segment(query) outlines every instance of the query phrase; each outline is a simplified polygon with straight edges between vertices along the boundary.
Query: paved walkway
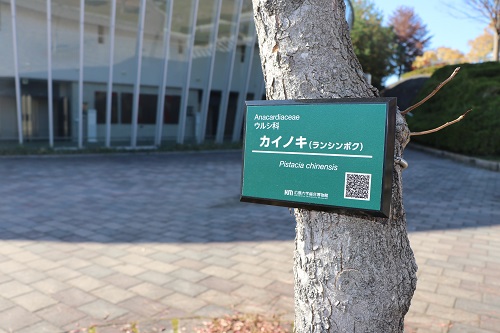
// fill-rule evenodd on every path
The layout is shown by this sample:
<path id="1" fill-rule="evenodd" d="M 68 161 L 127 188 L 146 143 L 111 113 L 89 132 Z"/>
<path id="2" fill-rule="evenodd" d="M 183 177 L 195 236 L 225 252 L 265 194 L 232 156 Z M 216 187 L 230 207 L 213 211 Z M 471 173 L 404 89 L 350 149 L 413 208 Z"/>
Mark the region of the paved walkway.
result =
<path id="1" fill-rule="evenodd" d="M 235 311 L 283 314 L 283 320 L 293 320 L 292 254 L 293 250 L 294 221 L 286 208 L 238 203 L 241 155 L 234 152 L 218 153 L 202 153 L 0 158 L 0 333 L 78 332 L 93 325 L 97 326 L 97 333 L 120 332 L 128 323 L 137 322 L 142 332 L 171 331 L 172 318 L 181 318 L 181 325 L 189 325 L 191 317 L 210 317 Z M 405 173 L 405 198 L 411 241 L 419 267 L 419 283 L 406 321 L 408 332 L 500 332 L 500 173 L 475 168 L 408 149 L 406 158 L 411 165 Z"/>

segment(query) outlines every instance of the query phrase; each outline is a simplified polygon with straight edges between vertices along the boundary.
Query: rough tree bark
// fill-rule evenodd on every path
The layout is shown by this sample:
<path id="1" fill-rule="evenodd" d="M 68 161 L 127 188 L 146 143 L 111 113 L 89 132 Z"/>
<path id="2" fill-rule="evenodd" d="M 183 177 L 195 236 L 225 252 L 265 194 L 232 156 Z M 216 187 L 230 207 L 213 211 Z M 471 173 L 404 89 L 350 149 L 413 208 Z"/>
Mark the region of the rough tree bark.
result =
<path id="1" fill-rule="evenodd" d="M 388 219 L 357 215 L 342 211 L 331 213 L 295 209 L 296 231 L 294 262 L 295 290 L 295 328 L 297 332 L 402 332 L 404 327 L 404 317 L 408 310 L 416 285 L 416 265 L 406 231 L 406 221 L 402 198 L 401 165 L 394 163 L 391 215 Z M 353 52 L 346 21 L 344 0 L 253 0 L 254 17 L 257 28 L 263 72 L 265 77 L 267 98 L 273 100 L 287 99 L 373 97 L 378 96 L 378 91 L 366 82 L 360 65 Z M 404 117 L 397 113 L 395 159 L 400 158 L 409 139 L 409 131 Z"/>

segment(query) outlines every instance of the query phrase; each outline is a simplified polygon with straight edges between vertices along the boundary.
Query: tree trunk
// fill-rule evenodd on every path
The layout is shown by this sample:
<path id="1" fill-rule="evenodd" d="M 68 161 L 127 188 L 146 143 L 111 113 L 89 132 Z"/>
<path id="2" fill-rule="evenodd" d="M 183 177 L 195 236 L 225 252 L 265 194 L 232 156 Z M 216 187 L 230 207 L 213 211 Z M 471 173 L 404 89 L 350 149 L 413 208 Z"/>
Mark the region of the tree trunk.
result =
<path id="1" fill-rule="evenodd" d="M 492 29 L 494 30 L 493 43 L 493 61 L 498 62 L 499 60 L 499 45 L 500 31 L 496 30 L 498 29 Z"/>
<path id="2" fill-rule="evenodd" d="M 491 25 L 493 26 L 494 35 L 493 48 L 493 61 L 499 62 L 499 50 L 500 28 L 500 19 L 498 13 L 500 6 L 500 2 L 499 0 L 495 0 L 495 2 L 493 8 L 493 12 L 491 16 L 492 17 L 494 18 Z"/>
<path id="3" fill-rule="evenodd" d="M 297 332 L 403 332 L 404 317 L 408 310 L 416 284 L 416 272 L 417 268 L 407 235 L 405 214 L 402 201 L 401 167 L 394 163 L 391 215 L 388 219 L 352 214 L 344 211 L 333 213 L 295 209 L 296 233 L 294 260 L 295 292 L 295 328 Z M 378 96 L 378 91 L 366 82 L 360 65 L 353 52 L 346 21 L 344 0 L 253 0 L 254 14 L 259 40 L 261 61 L 266 84 L 267 98 L 272 100 L 368 97 Z M 395 158 L 401 157 L 405 146 L 409 140 L 409 131 L 404 117 L 397 113 Z"/>

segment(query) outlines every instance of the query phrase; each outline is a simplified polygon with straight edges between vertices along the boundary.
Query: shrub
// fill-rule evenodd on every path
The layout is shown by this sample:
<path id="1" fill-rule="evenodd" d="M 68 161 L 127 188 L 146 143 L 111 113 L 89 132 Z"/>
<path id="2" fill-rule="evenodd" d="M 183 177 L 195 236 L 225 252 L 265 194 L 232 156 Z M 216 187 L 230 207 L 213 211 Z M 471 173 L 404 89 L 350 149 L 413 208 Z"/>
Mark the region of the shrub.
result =
<path id="1" fill-rule="evenodd" d="M 461 69 L 457 76 L 445 86 L 432 98 L 413 112 L 413 116 L 407 116 L 407 120 L 412 132 L 416 132 L 431 129 L 453 120 L 469 109 L 474 109 L 467 117 L 460 122 L 435 133 L 422 136 L 413 136 L 412 141 L 437 148 L 463 154 L 478 156 L 500 156 L 500 63 L 489 62 L 478 64 L 460 64 Z M 457 66 L 446 66 L 437 70 L 427 82 L 417 96 L 416 101 L 423 99 L 442 82 L 447 79 Z"/>

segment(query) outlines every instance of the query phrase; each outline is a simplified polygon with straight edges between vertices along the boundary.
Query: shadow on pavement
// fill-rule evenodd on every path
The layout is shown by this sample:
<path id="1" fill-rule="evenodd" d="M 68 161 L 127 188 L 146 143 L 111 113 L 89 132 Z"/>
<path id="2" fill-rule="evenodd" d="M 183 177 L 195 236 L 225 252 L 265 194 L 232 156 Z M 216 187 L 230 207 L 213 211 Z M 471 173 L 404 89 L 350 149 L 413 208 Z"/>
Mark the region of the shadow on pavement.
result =
<path id="1" fill-rule="evenodd" d="M 28 157 L 6 157 L 0 159 L 0 173 L 2 177 L 0 185 L 0 238 L 4 240 L 40 240 L 74 242 L 131 243 L 159 242 L 168 243 L 194 242 L 198 243 L 221 242 L 293 240 L 295 232 L 295 223 L 287 208 L 239 203 L 241 167 L 241 153 L 232 152 L 149 154 Z M 487 226 L 500 223 L 500 174 L 408 149 L 404 155 L 410 166 L 404 173 L 404 195 L 409 231 L 418 231 Z"/>
<path id="2" fill-rule="evenodd" d="M 404 202 L 407 215 L 408 231 L 417 231 L 464 228 L 473 228 L 500 224 L 500 173 L 478 168 L 440 157 L 410 149 L 405 150 L 405 158 L 411 166 L 403 172 L 404 188 Z"/>
<path id="3" fill-rule="evenodd" d="M 16 239 L 76 242 L 164 242 L 171 243 L 192 242 L 196 243 L 271 240 L 290 240 L 294 238 L 295 223 L 287 208 L 257 205 L 239 202 L 241 167 L 241 153 L 237 152 L 206 153 L 152 154 L 29 157 L 9 157 L 0 159 L 0 173 L 2 177 L 0 188 L 0 238 L 5 240 Z"/>

